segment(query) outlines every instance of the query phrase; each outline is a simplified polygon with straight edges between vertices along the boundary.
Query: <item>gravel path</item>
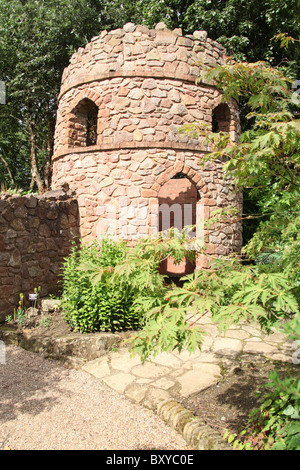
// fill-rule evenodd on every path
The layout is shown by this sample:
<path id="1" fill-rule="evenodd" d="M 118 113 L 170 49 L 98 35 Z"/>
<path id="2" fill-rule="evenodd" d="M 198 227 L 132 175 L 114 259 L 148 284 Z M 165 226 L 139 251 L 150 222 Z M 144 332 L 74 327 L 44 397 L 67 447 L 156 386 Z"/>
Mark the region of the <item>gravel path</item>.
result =
<path id="1" fill-rule="evenodd" d="M 23 350 L 15 346 L 6 346 L 6 364 L 0 364 L 0 449 L 9 446 L 16 450 L 160 450 L 181 450 L 188 449 L 183 438 L 164 423 L 152 412 L 130 402 L 85 372 L 64 368 L 55 362 L 44 359 L 40 356 Z"/>

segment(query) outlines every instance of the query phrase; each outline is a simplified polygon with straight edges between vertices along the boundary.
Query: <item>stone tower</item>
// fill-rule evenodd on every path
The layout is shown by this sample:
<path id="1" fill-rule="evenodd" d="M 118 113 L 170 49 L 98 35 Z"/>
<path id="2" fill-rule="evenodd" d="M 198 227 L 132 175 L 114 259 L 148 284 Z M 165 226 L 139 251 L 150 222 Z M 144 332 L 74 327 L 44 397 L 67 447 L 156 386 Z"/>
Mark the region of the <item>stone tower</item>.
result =
<path id="1" fill-rule="evenodd" d="M 206 122 L 213 131 L 228 131 L 232 141 L 236 141 L 239 134 L 239 121 L 236 103 L 221 103 L 221 94 L 214 85 L 202 80 L 196 86 L 195 81 L 201 74 L 201 64 L 222 64 L 225 58 L 225 51 L 222 46 L 208 38 L 206 31 L 196 31 L 193 35 L 184 37 L 180 29 L 169 31 L 163 23 L 159 23 L 154 30 L 128 23 L 122 28 L 110 32 L 104 31 L 71 57 L 70 63 L 63 74 L 58 106 L 53 163 L 53 190 L 66 181 L 75 192 L 79 207 L 81 236 L 85 241 L 109 233 L 114 236 L 131 240 L 151 235 L 167 227 L 161 219 L 162 207 L 168 208 L 175 204 L 178 210 L 186 209 L 178 222 L 168 222 L 178 227 L 208 219 L 216 208 L 242 205 L 242 195 L 231 191 L 230 182 L 223 179 L 221 162 L 201 165 L 201 158 L 211 150 L 196 139 L 191 139 L 177 132 L 182 125 L 200 120 Z M 217 256 L 240 250 L 242 241 L 241 226 L 237 224 L 232 227 L 225 227 L 212 233 L 203 232 L 207 248 L 206 254 Z M 197 267 L 206 267 L 207 257 L 200 256 L 197 262 Z M 172 211 L 167 209 L 169 219 Z"/>

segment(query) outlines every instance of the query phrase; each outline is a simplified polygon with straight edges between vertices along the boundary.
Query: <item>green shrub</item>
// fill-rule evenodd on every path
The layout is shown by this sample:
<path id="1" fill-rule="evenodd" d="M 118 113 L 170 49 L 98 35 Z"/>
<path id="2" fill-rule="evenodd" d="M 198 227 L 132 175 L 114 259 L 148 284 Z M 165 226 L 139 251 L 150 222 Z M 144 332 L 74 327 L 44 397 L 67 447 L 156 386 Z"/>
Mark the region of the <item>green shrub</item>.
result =
<path id="1" fill-rule="evenodd" d="M 295 367 L 299 365 L 298 358 L 298 345 L 300 345 L 300 315 L 298 312 L 293 319 L 283 325 L 283 331 L 288 334 L 290 340 L 294 341 L 295 351 L 292 361 L 296 366 L 286 365 L 286 370 L 283 376 L 274 369 L 269 375 L 269 382 L 265 384 L 257 394 L 260 398 L 260 406 L 252 411 L 249 416 L 248 422 L 245 428 L 237 434 L 229 434 L 227 430 L 224 436 L 233 447 L 243 450 L 300 450 L 300 382 L 299 371 Z"/>
<path id="2" fill-rule="evenodd" d="M 265 443 L 268 443 L 273 450 L 300 450 L 300 383 L 299 378 L 287 377 L 281 379 L 275 370 L 270 373 L 270 382 L 265 386 L 270 390 L 263 397 L 263 401 L 259 409 L 253 411 L 250 415 L 250 425 L 256 430 L 256 434 L 260 436 L 263 444 L 263 448 L 268 448 Z"/>
<path id="3" fill-rule="evenodd" d="M 65 319 L 73 328 L 82 332 L 107 331 L 118 331 L 128 329 L 136 329 L 141 325 L 142 319 L 133 305 L 135 297 L 135 288 L 119 279 L 114 279 L 109 274 L 115 266 L 122 263 L 126 254 L 126 247 L 124 243 L 117 243 L 104 238 L 101 243 L 95 242 L 89 245 L 85 245 L 78 249 L 75 245 L 69 256 L 65 261 L 63 271 L 63 296 L 62 303 Z M 102 277 L 96 284 L 92 282 L 88 269 L 89 265 L 98 266 L 104 269 L 108 275 Z"/>
<path id="4" fill-rule="evenodd" d="M 270 373 L 269 377 L 270 381 L 264 386 L 263 392 L 257 392 L 257 395 L 261 395 L 261 403 L 259 408 L 253 410 L 250 414 L 246 428 L 238 434 L 229 434 L 226 430 L 224 436 L 233 447 L 242 450 L 300 450 L 300 380 L 296 377 L 288 377 L 280 378 L 276 370 Z"/>

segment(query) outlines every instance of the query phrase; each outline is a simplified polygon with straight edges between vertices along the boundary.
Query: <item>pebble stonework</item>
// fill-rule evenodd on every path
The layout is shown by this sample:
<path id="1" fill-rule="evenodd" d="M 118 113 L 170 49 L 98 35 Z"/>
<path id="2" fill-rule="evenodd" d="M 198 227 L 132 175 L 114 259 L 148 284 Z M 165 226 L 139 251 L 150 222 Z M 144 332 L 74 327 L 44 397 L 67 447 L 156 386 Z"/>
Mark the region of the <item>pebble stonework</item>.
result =
<path id="1" fill-rule="evenodd" d="M 188 222 L 196 222 L 200 228 L 202 221 L 208 219 L 215 209 L 233 206 L 242 207 L 242 195 L 231 190 L 230 181 L 223 179 L 221 162 L 201 165 L 201 160 L 210 150 L 198 141 L 178 133 L 178 129 L 184 124 L 202 120 L 210 126 L 211 132 L 228 131 L 232 141 L 237 141 L 240 129 L 236 102 L 221 103 L 221 94 L 214 85 L 202 79 L 197 86 L 194 81 L 201 76 L 201 64 L 222 64 L 226 57 L 223 47 L 208 38 L 206 31 L 197 31 L 192 35 L 184 37 L 180 28 L 170 32 L 163 23 L 159 23 L 154 30 L 128 23 L 122 28 L 110 32 L 104 31 L 71 57 L 70 64 L 63 73 L 61 91 L 59 96 L 53 162 L 53 190 L 65 181 L 75 193 L 79 206 L 81 235 L 84 241 L 99 237 L 106 233 L 132 241 L 138 238 L 153 235 L 161 229 L 160 216 L 162 204 L 176 205 L 179 210 L 186 207 L 190 216 Z M 240 249 L 242 241 L 241 224 L 236 224 L 211 233 L 203 232 L 208 255 L 221 256 Z M 197 261 L 197 267 L 207 267 L 207 258 L 201 255 Z M 191 197 L 189 205 L 187 198 L 188 193 Z"/>

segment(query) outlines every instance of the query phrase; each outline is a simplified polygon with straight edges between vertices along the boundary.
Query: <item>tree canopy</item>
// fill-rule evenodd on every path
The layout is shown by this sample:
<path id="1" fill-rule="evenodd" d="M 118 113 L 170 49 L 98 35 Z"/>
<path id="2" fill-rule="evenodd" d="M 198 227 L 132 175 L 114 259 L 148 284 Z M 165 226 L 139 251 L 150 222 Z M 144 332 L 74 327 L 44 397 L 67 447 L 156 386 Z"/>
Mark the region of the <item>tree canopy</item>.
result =
<path id="1" fill-rule="evenodd" d="M 297 79 L 299 70 L 299 48 L 293 43 L 288 49 L 282 48 L 279 43 L 270 39 L 281 33 L 299 39 L 300 7 L 298 0 L 179 0 L 139 0 L 135 2 L 131 0 L 61 0 L 57 2 L 50 0 L 0 0 L 0 81 L 5 82 L 7 91 L 7 105 L 0 105 L 0 182 L 12 187 L 16 186 L 24 190 L 37 189 L 41 192 L 50 185 L 51 173 L 51 161 L 57 100 L 63 69 L 67 66 L 72 53 L 104 29 L 115 29 L 130 21 L 154 27 L 157 22 L 164 21 L 170 29 L 181 27 L 185 35 L 197 30 L 207 30 L 209 36 L 223 44 L 235 59 L 252 61 L 265 60 L 274 66 L 283 65 L 290 75 Z"/>
<path id="2" fill-rule="evenodd" d="M 211 38 L 218 41 L 226 47 L 229 54 L 236 59 L 252 61 L 263 60 L 269 61 L 273 65 L 279 65 L 279 63 L 299 59 L 299 52 L 294 48 L 287 51 L 282 51 L 279 46 L 271 42 L 272 37 L 284 31 L 293 37 L 299 38 L 300 5 L 297 0 L 282 1 L 278 0 L 186 0 L 149 0 L 141 0 L 141 10 L 147 24 L 152 27 L 159 21 L 165 21 L 170 28 L 181 27 L 186 35 L 196 30 L 206 30 Z"/>

